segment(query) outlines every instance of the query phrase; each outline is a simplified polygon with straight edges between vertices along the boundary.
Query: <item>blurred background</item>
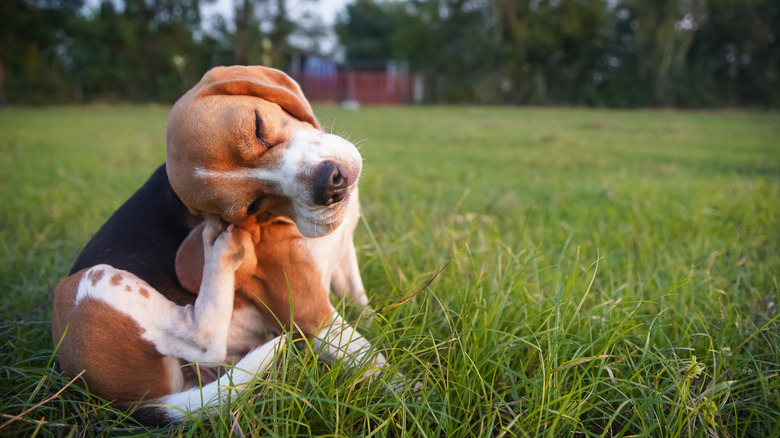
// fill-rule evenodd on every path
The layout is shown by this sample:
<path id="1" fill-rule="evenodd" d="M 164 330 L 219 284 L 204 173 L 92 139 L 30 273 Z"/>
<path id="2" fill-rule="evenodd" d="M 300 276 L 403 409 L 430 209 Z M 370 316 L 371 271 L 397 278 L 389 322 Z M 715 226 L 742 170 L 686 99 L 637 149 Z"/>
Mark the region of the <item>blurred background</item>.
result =
<path id="1" fill-rule="evenodd" d="M 0 9 L 0 105 L 32 105 L 95 102 L 172 102 L 214 65 L 261 64 L 281 68 L 294 76 L 312 101 L 368 104 L 457 103 L 631 107 L 728 107 L 777 108 L 780 103 L 780 0 L 415 0 L 405 1 L 373 0 L 1 0 Z"/>

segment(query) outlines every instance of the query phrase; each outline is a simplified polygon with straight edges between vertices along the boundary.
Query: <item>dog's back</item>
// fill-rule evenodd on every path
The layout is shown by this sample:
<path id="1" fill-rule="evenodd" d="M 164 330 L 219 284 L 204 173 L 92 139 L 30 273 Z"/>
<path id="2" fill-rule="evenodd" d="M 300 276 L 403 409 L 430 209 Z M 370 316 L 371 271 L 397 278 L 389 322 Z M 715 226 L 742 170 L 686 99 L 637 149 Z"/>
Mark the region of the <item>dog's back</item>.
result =
<path id="1" fill-rule="evenodd" d="M 114 213 L 84 247 L 74 264 L 69 276 L 83 269 L 102 264 L 106 264 L 122 270 L 132 272 L 171 300 L 180 304 L 193 302 L 194 297 L 181 286 L 176 276 L 174 264 L 176 252 L 193 227 L 199 220 L 191 214 L 172 189 L 167 176 L 165 163 L 150 176 L 147 182 Z"/>

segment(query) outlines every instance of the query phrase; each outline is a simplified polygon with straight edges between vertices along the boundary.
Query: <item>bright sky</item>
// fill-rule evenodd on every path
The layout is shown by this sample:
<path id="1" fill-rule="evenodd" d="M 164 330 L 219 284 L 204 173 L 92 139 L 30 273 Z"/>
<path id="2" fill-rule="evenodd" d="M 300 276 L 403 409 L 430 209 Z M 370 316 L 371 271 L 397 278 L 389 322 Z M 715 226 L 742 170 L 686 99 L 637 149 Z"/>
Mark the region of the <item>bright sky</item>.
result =
<path id="1" fill-rule="evenodd" d="M 287 7 L 290 18 L 294 20 L 303 15 L 304 12 L 309 11 L 312 15 L 319 16 L 326 26 L 332 26 L 335 22 L 337 15 L 345 10 L 345 5 L 354 0 L 287 0 Z M 219 14 L 226 18 L 227 22 L 232 24 L 234 8 L 232 3 L 238 0 L 216 0 L 214 4 L 202 3 L 202 14 L 205 24 L 208 28 L 210 17 L 215 14 Z M 328 35 L 320 41 L 320 47 L 326 53 L 333 51 L 336 46 L 338 41 L 334 33 L 331 28 Z"/>
<path id="2" fill-rule="evenodd" d="M 346 4 L 352 0 L 288 0 L 287 5 L 288 11 L 292 18 L 299 16 L 303 10 L 307 9 L 321 17 L 324 23 L 332 25 L 335 21 L 337 13 L 343 11 Z M 217 12 L 230 19 L 233 15 L 233 0 L 218 0 L 213 4 L 202 4 L 204 18 L 215 12 Z"/>
<path id="3" fill-rule="evenodd" d="M 296 20 L 307 11 L 321 18 L 323 23 L 327 26 L 332 26 L 335 22 L 337 16 L 340 12 L 344 12 L 346 4 L 353 2 L 355 0 L 287 0 L 288 13 L 291 19 Z M 225 17 L 229 26 L 233 26 L 233 2 L 243 0 L 217 0 L 212 3 L 201 2 L 201 7 L 204 27 L 208 28 L 210 25 L 210 18 L 217 13 Z M 331 51 L 337 46 L 338 40 L 334 33 L 331 28 L 329 34 L 320 41 L 320 46 L 326 53 Z M 99 6 L 101 0 L 87 0 L 84 6 L 84 10 L 96 10 Z"/>

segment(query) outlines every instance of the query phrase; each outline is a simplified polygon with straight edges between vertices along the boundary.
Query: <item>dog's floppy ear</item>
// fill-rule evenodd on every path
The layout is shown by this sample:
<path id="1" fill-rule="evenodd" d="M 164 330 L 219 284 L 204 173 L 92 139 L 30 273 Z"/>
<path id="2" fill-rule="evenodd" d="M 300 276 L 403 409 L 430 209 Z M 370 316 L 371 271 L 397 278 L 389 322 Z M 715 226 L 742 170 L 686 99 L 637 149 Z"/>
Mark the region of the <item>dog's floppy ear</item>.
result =
<path id="1" fill-rule="evenodd" d="M 202 235 L 205 222 L 194 228 L 182 243 L 177 251 L 175 261 L 175 271 L 181 285 L 187 290 L 193 293 L 198 294 L 202 280 L 203 270 L 205 262 L 204 255 L 204 248 Z"/>
<path id="2" fill-rule="evenodd" d="M 202 81 L 204 88 L 199 94 L 200 96 L 221 95 L 242 95 L 258 97 L 277 104 L 285 111 L 294 117 L 310 124 L 316 128 L 322 129 L 313 113 L 311 107 L 301 91 L 300 87 L 295 81 L 282 71 L 262 66 L 232 66 L 230 67 L 216 67 L 207 72 Z"/>

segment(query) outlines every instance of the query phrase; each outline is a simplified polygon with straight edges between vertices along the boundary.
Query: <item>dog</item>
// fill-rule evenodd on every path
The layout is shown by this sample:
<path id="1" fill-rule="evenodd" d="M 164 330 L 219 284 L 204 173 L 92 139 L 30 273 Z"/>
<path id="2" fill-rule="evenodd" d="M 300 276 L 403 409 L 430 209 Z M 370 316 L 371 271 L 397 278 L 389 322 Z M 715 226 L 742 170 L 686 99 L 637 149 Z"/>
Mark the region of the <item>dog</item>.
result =
<path id="1" fill-rule="evenodd" d="M 61 369 L 65 375 L 80 375 L 90 392 L 124 406 L 141 405 L 133 414 L 145 424 L 166 424 L 221 403 L 275 363 L 288 338 L 279 334 L 289 330 L 306 336 L 323 360 L 361 370 L 369 380 L 386 365 L 386 358 L 340 316 L 329 301 L 329 290 L 364 307 L 368 302 L 360 275 L 353 237 L 360 214 L 357 184 L 363 161 L 355 146 L 342 138 L 324 132 L 297 84 L 283 72 L 266 67 L 214 67 L 172 107 L 167 129 L 166 161 L 107 221 L 81 251 L 68 277 L 55 286 L 52 331 Z M 230 365 L 220 376 L 214 368 L 220 364 Z"/>

